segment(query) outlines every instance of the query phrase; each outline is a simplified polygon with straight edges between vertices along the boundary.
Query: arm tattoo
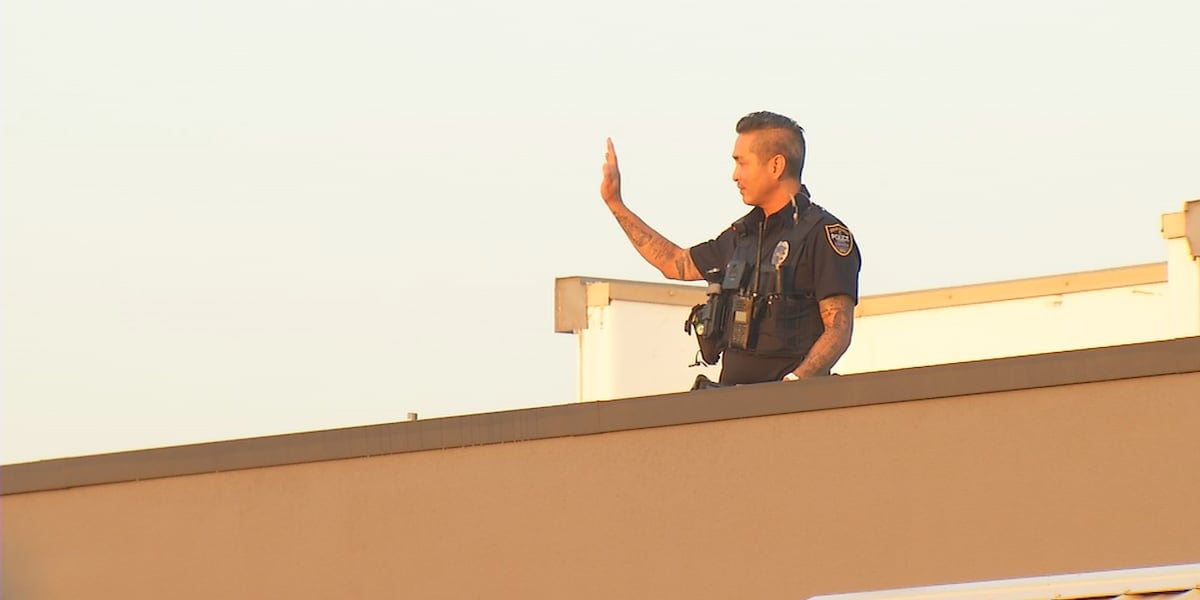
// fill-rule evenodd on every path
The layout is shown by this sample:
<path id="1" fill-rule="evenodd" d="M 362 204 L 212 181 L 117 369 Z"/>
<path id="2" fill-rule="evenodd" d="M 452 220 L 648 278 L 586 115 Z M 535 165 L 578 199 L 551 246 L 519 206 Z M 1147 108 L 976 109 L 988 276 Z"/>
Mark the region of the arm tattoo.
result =
<path id="1" fill-rule="evenodd" d="M 644 259 L 670 279 L 687 279 L 690 275 L 687 268 L 690 260 L 688 253 L 651 228 L 626 208 L 622 214 L 615 214 L 617 221 L 635 248 Z"/>
<path id="2" fill-rule="evenodd" d="M 639 248 L 647 244 L 652 241 L 652 232 L 636 219 L 625 216 L 619 216 L 617 219 L 619 224 L 635 247 Z"/>
<path id="3" fill-rule="evenodd" d="M 820 311 L 825 330 L 814 344 L 801 364 L 794 372 L 800 378 L 826 374 L 848 348 L 852 336 L 854 307 L 852 299 L 844 294 L 824 299 L 820 303 Z"/>
<path id="4" fill-rule="evenodd" d="M 689 256 L 686 251 L 680 253 L 676 259 L 674 265 L 680 279 L 690 279 L 688 271 Z"/>

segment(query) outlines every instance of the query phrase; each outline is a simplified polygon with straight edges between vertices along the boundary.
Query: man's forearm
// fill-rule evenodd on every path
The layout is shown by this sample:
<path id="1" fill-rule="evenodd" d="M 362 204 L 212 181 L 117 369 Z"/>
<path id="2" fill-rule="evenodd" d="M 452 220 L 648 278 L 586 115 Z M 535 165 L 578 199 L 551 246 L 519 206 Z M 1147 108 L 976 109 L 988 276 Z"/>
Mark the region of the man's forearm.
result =
<path id="1" fill-rule="evenodd" d="M 851 340 L 853 327 L 853 304 L 848 296 L 840 296 L 821 302 L 821 315 L 826 329 L 812 346 L 803 361 L 793 372 L 796 377 L 803 378 L 827 374 L 848 348 Z"/>
<path id="2" fill-rule="evenodd" d="M 692 266 L 688 252 L 658 233 L 623 204 L 609 207 L 612 213 L 634 247 L 643 258 L 669 279 L 688 280 L 700 278 L 697 270 Z"/>
<path id="3" fill-rule="evenodd" d="M 848 348 L 850 339 L 850 335 L 827 329 L 814 344 L 802 362 L 793 372 L 795 376 L 801 379 L 818 375 L 828 374 L 831 368 Z"/>

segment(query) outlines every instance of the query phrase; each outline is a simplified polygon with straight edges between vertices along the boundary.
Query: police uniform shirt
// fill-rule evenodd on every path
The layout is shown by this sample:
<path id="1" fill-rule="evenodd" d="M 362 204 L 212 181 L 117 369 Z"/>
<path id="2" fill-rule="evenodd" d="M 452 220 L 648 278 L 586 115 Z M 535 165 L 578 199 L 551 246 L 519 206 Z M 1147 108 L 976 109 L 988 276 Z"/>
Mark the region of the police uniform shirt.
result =
<path id="1" fill-rule="evenodd" d="M 859 272 L 861 267 L 861 258 L 857 242 L 845 224 L 819 206 L 813 205 L 811 210 L 820 210 L 824 213 L 797 248 L 790 248 L 788 252 L 799 252 L 793 291 L 813 290 L 816 302 L 837 295 L 847 295 L 857 305 Z M 722 355 L 721 384 L 755 383 L 780 380 L 802 362 L 802 357 L 763 357 L 728 347 Z M 692 246 L 688 251 L 701 274 L 724 270 L 733 255 L 739 233 L 731 225 L 715 239 Z M 763 231 L 761 264 L 770 264 L 777 245 L 795 224 L 793 205 L 789 205 L 767 218 Z M 743 220 L 750 228 L 749 235 L 757 236 L 764 211 L 756 206 Z M 802 216 L 811 203 L 803 194 L 796 196 L 796 208 Z"/>

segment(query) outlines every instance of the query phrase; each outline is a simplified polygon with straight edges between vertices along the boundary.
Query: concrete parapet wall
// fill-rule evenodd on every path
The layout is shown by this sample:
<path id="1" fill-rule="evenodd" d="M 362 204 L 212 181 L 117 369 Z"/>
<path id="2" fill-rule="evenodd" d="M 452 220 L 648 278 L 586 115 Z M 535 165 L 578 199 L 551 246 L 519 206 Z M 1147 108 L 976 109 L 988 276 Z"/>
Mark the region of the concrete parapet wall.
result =
<path id="1" fill-rule="evenodd" d="M 1200 464 L 1195 425 L 1200 419 L 1200 337 L 1128 346 L 483 415 L 2 467 L 4 598 L 445 598 L 784 597 L 1199 561 Z"/>

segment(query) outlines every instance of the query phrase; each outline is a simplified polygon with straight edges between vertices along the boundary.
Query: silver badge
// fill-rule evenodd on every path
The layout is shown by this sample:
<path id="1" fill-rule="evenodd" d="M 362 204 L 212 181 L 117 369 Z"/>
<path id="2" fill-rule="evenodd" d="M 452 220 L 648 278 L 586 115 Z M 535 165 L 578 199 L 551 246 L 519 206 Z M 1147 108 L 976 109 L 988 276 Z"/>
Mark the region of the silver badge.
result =
<path id="1" fill-rule="evenodd" d="M 774 249 L 771 262 L 778 269 L 786 259 L 788 256 L 790 247 L 788 241 L 784 240 L 778 242 Z"/>

